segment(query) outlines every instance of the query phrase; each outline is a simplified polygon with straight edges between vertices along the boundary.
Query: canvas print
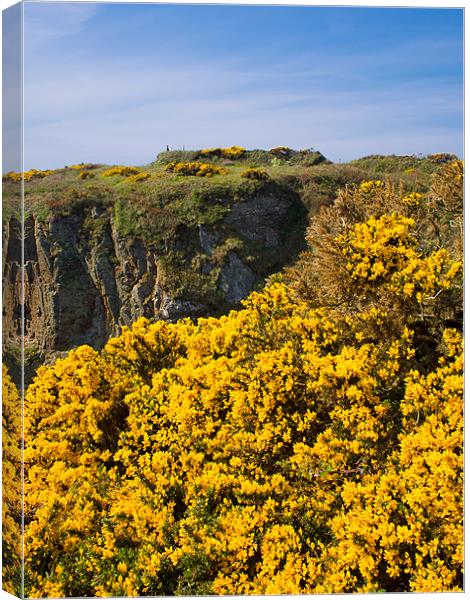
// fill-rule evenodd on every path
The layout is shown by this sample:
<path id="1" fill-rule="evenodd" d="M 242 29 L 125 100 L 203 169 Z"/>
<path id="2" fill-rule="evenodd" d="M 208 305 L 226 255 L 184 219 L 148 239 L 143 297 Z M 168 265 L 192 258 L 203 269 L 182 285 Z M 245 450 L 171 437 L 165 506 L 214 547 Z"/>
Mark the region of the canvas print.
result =
<path id="1" fill-rule="evenodd" d="M 463 592 L 463 160 L 463 8 L 208 5 L 24 1 L 3 10 L 3 563 L 3 589 L 19 597 L 38 598 L 435 592 Z"/>

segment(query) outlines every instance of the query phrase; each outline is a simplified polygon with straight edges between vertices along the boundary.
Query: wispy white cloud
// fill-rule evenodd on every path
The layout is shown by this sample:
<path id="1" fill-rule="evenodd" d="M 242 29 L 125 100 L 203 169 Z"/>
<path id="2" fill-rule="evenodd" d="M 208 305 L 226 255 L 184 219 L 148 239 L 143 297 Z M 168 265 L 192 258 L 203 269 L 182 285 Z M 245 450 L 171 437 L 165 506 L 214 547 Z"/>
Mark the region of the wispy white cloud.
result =
<path id="1" fill-rule="evenodd" d="M 25 16 L 25 43 L 27 51 L 33 52 L 44 45 L 62 38 L 75 35 L 81 32 L 88 21 L 101 10 L 100 4 L 91 2 L 25 2 L 24 6 Z"/>
<path id="2" fill-rule="evenodd" d="M 207 102 L 213 106 L 215 102 L 223 102 L 224 107 L 242 102 L 245 108 L 253 108 L 252 103 L 260 101 L 269 104 L 293 104 L 312 101 L 323 103 L 327 106 L 356 101 L 359 109 L 368 96 L 378 100 L 398 96 L 407 104 L 413 103 L 425 108 L 438 103 L 441 110 L 446 104 L 452 107 L 462 99 L 455 87 L 450 87 L 445 75 L 428 77 L 424 75 L 395 85 L 394 81 L 384 82 L 379 86 L 369 79 L 363 79 L 368 84 L 366 92 L 362 86 L 351 86 L 342 64 L 325 68 L 307 70 L 299 64 L 296 70 L 292 63 L 276 65 L 269 69 L 258 66 L 245 68 L 242 63 L 224 59 L 199 64 L 196 60 L 179 67 L 163 65 L 154 60 L 150 65 L 144 61 L 116 61 L 111 64 L 97 60 L 66 63 L 56 60 L 54 64 L 29 70 L 26 64 L 25 96 L 27 117 L 32 120 L 46 120 L 60 116 L 66 117 L 77 113 L 106 115 L 109 111 L 125 109 L 130 111 L 148 106 L 170 104 Z"/>
<path id="3" fill-rule="evenodd" d="M 37 89 L 27 129 L 26 156 L 41 156 L 45 164 L 36 166 L 58 166 L 78 160 L 88 160 L 114 162 L 148 162 L 167 144 L 173 147 L 194 147 L 239 144 L 249 147 L 270 146 L 285 144 L 295 147 L 317 147 L 332 159 L 348 160 L 362 154 L 377 152 L 394 152 L 417 153 L 436 150 L 461 151 L 455 145 L 455 131 L 444 125 L 436 127 L 436 122 L 459 112 L 459 102 L 454 91 L 443 84 L 439 93 L 435 91 L 436 80 L 410 83 L 396 90 L 332 91 L 320 87 L 298 92 L 286 87 L 277 91 L 271 89 L 279 85 L 279 73 L 272 75 L 252 72 L 253 79 L 264 77 L 264 84 L 255 90 L 245 87 L 246 77 L 242 72 L 231 73 L 220 64 L 210 69 L 210 76 L 190 67 L 184 71 L 133 70 L 128 72 L 120 67 L 116 73 L 109 73 L 100 78 L 100 68 L 72 81 L 63 81 L 64 94 L 53 85 Z M 62 149 L 59 156 L 54 148 Z"/>

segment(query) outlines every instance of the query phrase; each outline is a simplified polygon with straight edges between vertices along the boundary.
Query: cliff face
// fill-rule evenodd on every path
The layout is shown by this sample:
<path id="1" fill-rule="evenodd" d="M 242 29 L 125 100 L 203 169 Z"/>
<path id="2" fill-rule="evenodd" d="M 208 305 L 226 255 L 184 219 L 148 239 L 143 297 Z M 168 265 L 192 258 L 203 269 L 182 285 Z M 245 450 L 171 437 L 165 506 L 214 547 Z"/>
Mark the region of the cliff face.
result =
<path id="1" fill-rule="evenodd" d="M 25 323 L 26 349 L 33 348 L 46 358 L 83 343 L 100 349 L 109 337 L 117 335 L 123 325 L 129 325 L 140 316 L 156 319 L 175 320 L 182 317 L 194 317 L 224 312 L 235 306 L 270 274 L 294 259 L 303 246 L 307 211 L 294 193 L 256 195 L 231 207 L 219 222 L 211 225 L 200 223 L 179 226 L 172 235 L 153 242 L 140 237 L 125 235 L 119 232 L 114 211 L 105 205 L 84 206 L 62 215 L 52 215 L 44 220 L 31 215 L 25 220 L 24 243 Z M 12 217 L 4 226 L 4 338 L 7 344 L 18 336 L 21 316 L 20 293 L 21 285 L 20 224 Z"/>

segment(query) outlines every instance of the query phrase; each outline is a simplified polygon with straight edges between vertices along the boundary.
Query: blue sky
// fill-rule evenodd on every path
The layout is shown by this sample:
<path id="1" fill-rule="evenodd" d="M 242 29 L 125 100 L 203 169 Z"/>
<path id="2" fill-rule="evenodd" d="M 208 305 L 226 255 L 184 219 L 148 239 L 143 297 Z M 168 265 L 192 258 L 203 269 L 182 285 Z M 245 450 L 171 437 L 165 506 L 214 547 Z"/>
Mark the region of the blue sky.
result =
<path id="1" fill-rule="evenodd" d="M 315 147 L 333 161 L 345 161 L 372 153 L 419 154 L 445 151 L 463 154 L 463 10 L 317 7 L 169 5 L 26 2 L 25 11 L 25 167 L 53 168 L 82 161 L 144 165 L 168 144 L 175 149 L 238 145 L 254 149 L 285 145 L 297 148 Z"/>

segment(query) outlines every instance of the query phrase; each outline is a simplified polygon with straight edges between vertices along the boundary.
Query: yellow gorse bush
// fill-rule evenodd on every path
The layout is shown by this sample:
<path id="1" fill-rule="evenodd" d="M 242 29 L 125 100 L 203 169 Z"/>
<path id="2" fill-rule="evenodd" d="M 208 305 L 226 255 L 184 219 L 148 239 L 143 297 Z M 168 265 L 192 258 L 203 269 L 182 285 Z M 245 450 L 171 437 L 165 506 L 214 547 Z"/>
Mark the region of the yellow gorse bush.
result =
<path id="1" fill-rule="evenodd" d="M 17 390 L 5 366 L 2 364 L 2 573 L 3 589 L 14 595 L 21 595 L 22 546 L 21 523 L 22 499 L 21 474 L 22 464 L 21 451 L 22 443 L 21 400 Z"/>
<path id="2" fill-rule="evenodd" d="M 127 181 L 130 183 L 135 183 L 147 180 L 151 177 L 151 174 L 147 172 L 141 172 L 127 177 Z"/>
<path id="3" fill-rule="evenodd" d="M 195 162 L 171 162 L 166 165 L 165 171 L 180 175 L 188 176 L 209 177 L 219 174 L 227 174 L 228 170 L 222 167 L 220 167 L 211 164 L 194 161 Z"/>
<path id="4" fill-rule="evenodd" d="M 14 182 L 18 182 L 22 180 L 22 173 L 20 172 L 15 172 L 11 171 L 6 173 L 2 176 L 2 180 L 5 182 L 10 182 L 8 181 Z"/>
<path id="5" fill-rule="evenodd" d="M 238 146 L 234 146 L 226 148 L 215 148 L 203 149 L 198 152 L 200 157 L 213 158 L 222 158 L 230 160 L 235 160 L 241 158 L 245 154 L 246 150 L 245 148 Z"/>
<path id="6" fill-rule="evenodd" d="M 242 171 L 240 175 L 242 178 L 251 179 L 262 181 L 268 181 L 270 178 L 268 172 L 263 169 L 257 168 L 249 168 L 243 171 Z"/>
<path id="7" fill-rule="evenodd" d="M 324 309 L 313 309 L 294 299 L 285 285 L 277 284 L 251 296 L 242 310 L 225 317 L 152 325 L 143 318 L 118 338 L 110 340 L 101 354 L 84 346 L 40 373 L 26 395 L 26 459 L 28 464 L 26 557 L 31 596 L 64 595 L 213 594 L 457 590 L 461 584 L 462 518 L 461 462 L 462 390 L 460 335 L 454 330 L 445 330 L 440 361 L 427 375 L 417 371 L 413 331 L 405 327 L 397 339 L 371 339 L 370 330 L 388 318 L 385 311 L 370 311 L 359 319 L 333 320 Z"/>
<path id="8" fill-rule="evenodd" d="M 462 292 L 463 205 L 463 166 L 461 160 L 445 164 L 433 178 L 432 186 L 428 193 L 413 192 L 405 194 L 400 186 L 395 186 L 389 181 L 369 181 L 340 190 L 334 206 L 323 208 L 307 230 L 307 238 L 310 248 L 287 273 L 287 277 L 299 295 L 314 305 L 320 304 L 327 305 L 345 314 L 361 311 L 370 306 L 382 306 L 391 311 L 390 323 L 432 319 L 437 323 L 452 320 L 461 312 Z"/>
<path id="9" fill-rule="evenodd" d="M 402 198 L 402 202 L 409 206 L 418 206 L 423 198 L 425 197 L 424 194 L 416 192 L 412 192 Z"/>
<path id="10" fill-rule="evenodd" d="M 95 173 L 92 172 L 87 170 L 86 170 L 79 172 L 78 177 L 80 179 L 90 179 L 95 178 Z"/>
<path id="11" fill-rule="evenodd" d="M 53 174 L 55 170 L 43 170 L 31 169 L 25 172 L 24 173 L 24 179 L 25 181 L 29 181 L 34 178 L 43 178 Z"/>
<path id="12" fill-rule="evenodd" d="M 9 181 L 18 182 L 24 179 L 24 181 L 30 181 L 35 178 L 43 178 L 48 176 L 54 173 L 54 170 L 45 170 L 31 169 L 23 173 L 19 172 L 10 172 L 6 173 L 3 177 L 3 181 Z"/>
<path id="13" fill-rule="evenodd" d="M 275 594 L 401 591 L 457 591 L 462 589 L 463 536 L 462 465 L 462 339 L 458 322 L 461 265 L 452 238 L 443 248 L 421 211 L 433 206 L 432 196 L 411 207 L 388 182 L 347 193 L 342 201 L 357 211 L 349 220 L 340 203 L 321 227 L 327 243 L 313 255 L 331 259 L 320 273 L 326 301 L 313 294 L 299 298 L 301 287 L 277 282 L 249 296 L 242 309 L 218 318 L 151 323 L 143 318 L 109 341 L 100 353 L 84 345 L 49 367 L 41 367 L 25 398 L 26 520 L 26 564 L 28 596 L 106 596 L 202 594 Z M 456 213 L 458 203 L 439 196 Z"/>
<path id="14" fill-rule="evenodd" d="M 127 177 L 139 174 L 139 169 L 134 167 L 126 166 L 115 166 L 106 170 L 102 173 L 102 177 L 111 177 L 118 176 Z"/>
<path id="15" fill-rule="evenodd" d="M 367 193 L 374 192 L 379 189 L 381 189 L 384 187 L 384 183 L 380 180 L 377 180 L 373 181 L 365 181 L 360 184 L 360 190 L 363 192 Z"/>
<path id="16" fill-rule="evenodd" d="M 437 294 L 450 288 L 457 273 L 461 271 L 462 265 L 460 261 L 451 261 L 446 249 L 440 249 L 424 257 L 417 249 L 418 239 L 411 232 L 415 224 L 414 219 L 395 214 L 383 215 L 379 218 L 372 217 L 365 223 L 360 223 L 351 228 L 348 233 L 336 237 L 342 255 L 347 261 L 345 267 L 353 281 L 367 283 L 381 281 L 383 290 L 391 291 L 395 296 L 414 297 L 420 303 L 430 300 Z"/>
<path id="17" fill-rule="evenodd" d="M 76 164 L 68 166 L 69 169 L 78 170 L 86 170 L 92 168 L 93 168 L 94 165 L 91 163 L 78 163 L 80 164 Z"/>

